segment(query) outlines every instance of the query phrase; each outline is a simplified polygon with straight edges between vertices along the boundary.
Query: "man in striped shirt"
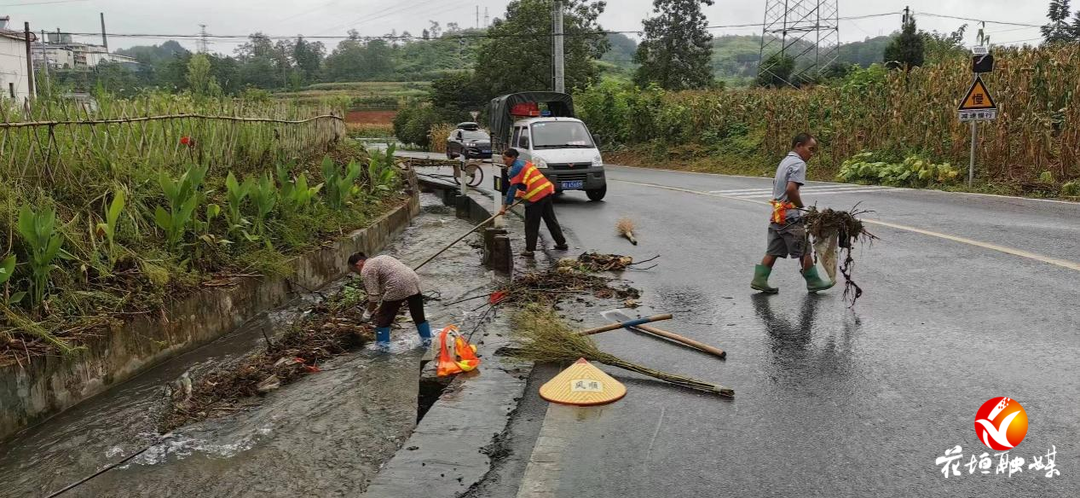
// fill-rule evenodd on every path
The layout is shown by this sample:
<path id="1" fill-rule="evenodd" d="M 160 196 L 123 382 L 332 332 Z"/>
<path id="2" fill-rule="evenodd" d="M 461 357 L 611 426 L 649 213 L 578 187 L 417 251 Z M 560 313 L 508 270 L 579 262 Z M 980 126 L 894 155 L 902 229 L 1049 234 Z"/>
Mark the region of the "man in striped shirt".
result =
<path id="1" fill-rule="evenodd" d="M 351 271 L 361 276 L 368 298 L 367 308 L 364 315 L 364 321 L 369 320 L 374 313 L 377 344 L 381 347 L 389 346 L 390 328 L 398 312 L 404 304 L 408 305 L 414 323 L 421 338 L 425 344 L 430 343 L 431 335 L 430 326 L 425 317 L 419 277 L 413 270 L 392 256 L 382 255 L 369 258 L 361 251 L 349 257 L 348 261 Z"/>

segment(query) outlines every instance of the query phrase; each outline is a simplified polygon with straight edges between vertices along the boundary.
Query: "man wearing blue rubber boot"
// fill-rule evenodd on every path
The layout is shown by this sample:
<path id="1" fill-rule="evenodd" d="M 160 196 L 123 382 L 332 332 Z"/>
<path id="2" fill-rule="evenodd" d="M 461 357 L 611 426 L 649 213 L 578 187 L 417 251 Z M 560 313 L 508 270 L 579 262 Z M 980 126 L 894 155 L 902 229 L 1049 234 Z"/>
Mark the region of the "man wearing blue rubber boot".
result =
<path id="1" fill-rule="evenodd" d="M 348 260 L 351 271 L 360 275 L 368 296 L 367 308 L 363 318 L 368 321 L 374 313 L 377 345 L 382 348 L 388 348 L 390 339 L 390 327 L 402 305 L 407 303 L 416 328 L 425 345 L 430 344 L 431 338 L 430 326 L 425 317 L 419 277 L 413 270 L 393 257 L 382 255 L 370 258 L 361 252 L 352 255 Z"/>

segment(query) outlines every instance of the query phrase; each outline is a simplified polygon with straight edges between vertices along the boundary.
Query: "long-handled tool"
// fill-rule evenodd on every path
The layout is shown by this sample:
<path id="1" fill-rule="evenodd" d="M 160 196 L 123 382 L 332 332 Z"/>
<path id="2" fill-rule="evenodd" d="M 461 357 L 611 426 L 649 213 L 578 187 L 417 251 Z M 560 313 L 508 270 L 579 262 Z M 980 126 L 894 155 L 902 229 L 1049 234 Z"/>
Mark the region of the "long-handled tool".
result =
<path id="1" fill-rule="evenodd" d="M 419 269 L 456 244 L 471 234 L 483 227 L 497 218 L 501 214 L 495 214 L 474 227 L 472 229 L 444 247 L 421 263 L 413 268 L 414 271 Z M 523 202 L 523 200 L 519 200 L 506 209 L 509 210 Z"/>
<path id="2" fill-rule="evenodd" d="M 662 337 L 670 340 L 716 356 L 720 358 L 726 358 L 726 352 L 720 349 L 713 347 L 692 339 L 643 324 L 636 324 L 629 327 L 630 329 Z M 619 310 L 611 310 L 600 313 L 604 318 L 616 322 L 625 323 L 632 319 L 624 313 Z"/>
<path id="3" fill-rule="evenodd" d="M 627 318 L 626 320 L 621 320 L 616 323 L 577 332 L 581 335 L 590 335 L 623 328 L 630 328 L 657 321 L 668 320 L 674 317 L 670 314 L 663 314 L 644 318 L 634 319 Z"/>

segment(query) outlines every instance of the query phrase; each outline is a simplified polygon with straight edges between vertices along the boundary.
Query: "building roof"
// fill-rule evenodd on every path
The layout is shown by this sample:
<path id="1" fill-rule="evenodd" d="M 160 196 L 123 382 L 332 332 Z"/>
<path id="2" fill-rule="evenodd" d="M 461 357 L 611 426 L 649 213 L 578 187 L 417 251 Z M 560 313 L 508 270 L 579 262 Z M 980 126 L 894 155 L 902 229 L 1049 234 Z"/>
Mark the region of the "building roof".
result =
<path id="1" fill-rule="evenodd" d="M 25 40 L 24 34 L 23 32 L 5 29 L 0 29 L 0 37 L 14 39 L 24 43 Z M 30 37 L 31 41 L 36 41 L 37 37 L 34 33 L 30 33 Z"/>

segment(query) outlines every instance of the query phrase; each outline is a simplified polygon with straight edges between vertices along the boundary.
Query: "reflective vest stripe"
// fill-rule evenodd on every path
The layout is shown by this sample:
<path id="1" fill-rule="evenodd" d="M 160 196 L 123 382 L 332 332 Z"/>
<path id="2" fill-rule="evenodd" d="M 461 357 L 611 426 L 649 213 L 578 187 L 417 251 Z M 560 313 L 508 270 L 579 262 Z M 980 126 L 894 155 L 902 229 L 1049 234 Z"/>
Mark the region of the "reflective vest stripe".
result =
<path id="1" fill-rule="evenodd" d="M 529 199 L 541 191 L 549 187 L 554 188 L 550 183 L 546 183 L 535 188 L 524 195 L 525 199 Z"/>
<path id="2" fill-rule="evenodd" d="M 526 162 L 525 166 L 519 174 L 512 178 L 511 183 L 517 185 L 523 185 L 527 191 L 523 192 L 519 190 L 517 196 L 524 199 L 529 202 L 535 202 L 555 192 L 554 185 L 530 162 Z"/>

